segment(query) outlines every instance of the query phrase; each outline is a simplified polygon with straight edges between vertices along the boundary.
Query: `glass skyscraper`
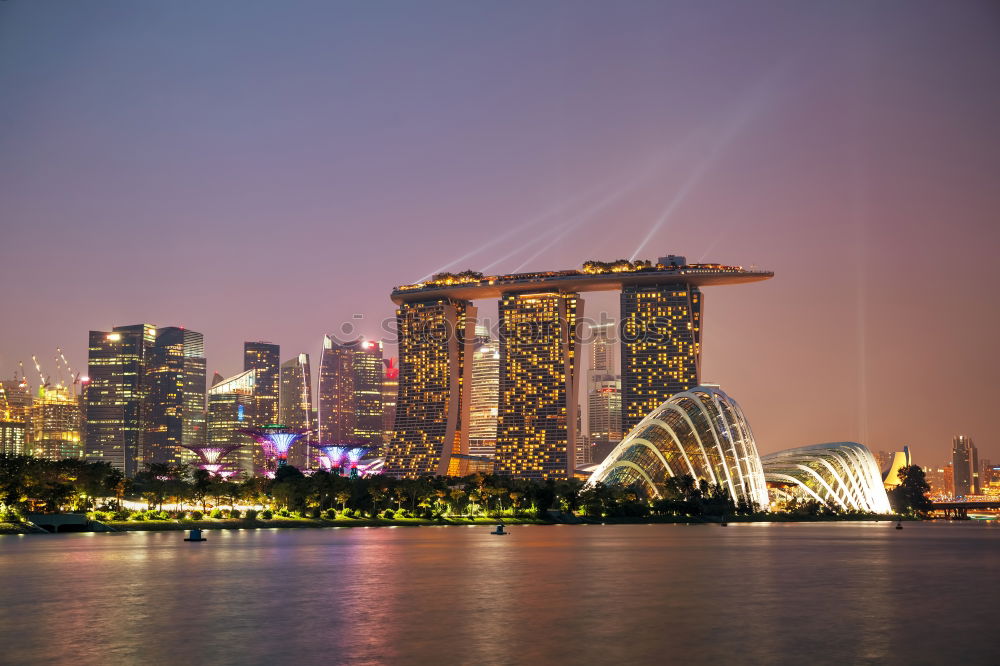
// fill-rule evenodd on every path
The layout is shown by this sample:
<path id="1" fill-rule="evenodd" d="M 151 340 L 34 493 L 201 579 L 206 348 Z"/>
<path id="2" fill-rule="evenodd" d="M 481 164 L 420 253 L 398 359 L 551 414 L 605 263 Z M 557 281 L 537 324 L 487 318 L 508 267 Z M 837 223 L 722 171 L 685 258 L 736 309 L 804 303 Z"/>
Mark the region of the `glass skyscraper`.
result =
<path id="1" fill-rule="evenodd" d="M 954 495 L 960 497 L 972 494 L 979 494 L 980 488 L 978 452 L 972 440 L 964 435 L 958 435 L 953 440 L 953 452 L 952 461 L 953 465 Z"/>
<path id="2" fill-rule="evenodd" d="M 488 329 L 483 326 L 477 326 L 472 359 L 472 384 L 469 423 L 469 455 L 493 458 L 496 448 L 498 417 L 500 354 L 498 342 L 491 340 Z"/>
<path id="3" fill-rule="evenodd" d="M 319 440 L 323 443 L 353 442 L 356 421 L 354 362 L 354 345 L 339 343 L 332 335 L 324 336 L 319 375 L 318 398 Z"/>
<path id="4" fill-rule="evenodd" d="M 381 453 L 383 446 L 383 411 L 382 394 L 384 371 L 382 342 L 374 341 L 360 341 L 354 344 L 354 354 L 353 358 L 355 421 L 353 440 L 371 448 L 373 453 Z"/>
<path id="5" fill-rule="evenodd" d="M 302 353 L 280 365 L 280 401 L 279 405 L 280 423 L 290 428 L 314 431 L 313 417 L 311 372 L 308 354 Z M 307 468 L 311 462 L 307 436 L 296 441 L 289 452 L 288 463 L 299 468 Z"/>
<path id="6" fill-rule="evenodd" d="M 149 374 L 150 354 L 156 338 L 156 328 L 148 323 L 136 325 L 116 327 L 109 331 L 91 331 L 89 335 L 88 373 L 90 382 L 87 388 L 85 454 L 87 460 L 107 462 L 131 478 L 150 460 L 145 441 L 144 425 L 148 415 Z"/>
<path id="7" fill-rule="evenodd" d="M 256 382 L 254 394 L 256 402 L 255 413 L 253 426 L 260 427 L 278 423 L 280 394 L 279 384 L 280 366 L 280 349 L 279 345 L 267 342 L 244 342 L 244 371 L 255 370 Z"/>
<path id="8" fill-rule="evenodd" d="M 150 350 L 149 375 L 149 405 L 145 431 L 149 462 L 175 464 L 194 461 L 195 456 L 185 447 L 202 445 L 206 440 L 206 364 L 203 334 L 178 327 L 164 327 L 157 329 L 154 343 Z"/>

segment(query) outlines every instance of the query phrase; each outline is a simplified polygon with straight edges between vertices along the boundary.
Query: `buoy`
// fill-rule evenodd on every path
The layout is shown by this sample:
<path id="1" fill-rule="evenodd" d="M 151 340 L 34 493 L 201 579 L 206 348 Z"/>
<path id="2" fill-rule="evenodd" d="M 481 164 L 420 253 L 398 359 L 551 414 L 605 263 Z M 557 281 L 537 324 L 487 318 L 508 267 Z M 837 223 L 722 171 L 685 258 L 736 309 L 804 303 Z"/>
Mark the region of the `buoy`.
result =
<path id="1" fill-rule="evenodd" d="M 183 540 L 186 542 L 203 542 L 208 539 L 202 537 L 202 529 L 190 529 L 188 537 Z"/>
<path id="2" fill-rule="evenodd" d="M 895 527 L 895 529 L 899 530 L 903 529 L 903 527 L 901 523 L 901 521 L 898 521 Z"/>

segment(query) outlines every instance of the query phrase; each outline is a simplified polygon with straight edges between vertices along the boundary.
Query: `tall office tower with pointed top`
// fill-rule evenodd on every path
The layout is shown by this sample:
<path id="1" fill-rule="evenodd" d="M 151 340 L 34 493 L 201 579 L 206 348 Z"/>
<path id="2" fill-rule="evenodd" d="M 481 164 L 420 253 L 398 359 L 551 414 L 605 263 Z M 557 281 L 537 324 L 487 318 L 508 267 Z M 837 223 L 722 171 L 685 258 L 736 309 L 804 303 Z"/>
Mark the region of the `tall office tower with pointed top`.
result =
<path id="1" fill-rule="evenodd" d="M 468 375 L 471 370 L 476 309 L 469 301 L 450 299 L 431 299 L 400 304 L 396 311 L 399 340 L 399 382 L 394 433 L 385 457 L 384 473 L 398 477 L 413 477 L 428 474 L 446 474 L 459 471 L 460 456 L 468 454 L 468 423 L 471 386 Z"/>
<path id="2" fill-rule="evenodd" d="M 953 438 L 953 457 L 952 455 L 954 494 L 957 498 L 972 494 L 979 494 L 980 488 L 978 452 L 971 438 L 964 435 L 959 435 Z"/>
<path id="3" fill-rule="evenodd" d="M 203 334 L 180 327 L 157 328 L 155 341 L 150 350 L 149 375 L 149 400 L 148 419 L 144 426 L 149 462 L 172 464 L 191 462 L 196 458 L 186 446 L 199 446 L 206 441 L 206 364 Z"/>
<path id="4" fill-rule="evenodd" d="M 674 394 L 690 389 L 700 383 L 702 311 L 702 294 L 696 286 L 683 283 L 625 285 L 621 292 L 622 406 L 622 432 L 628 432 L 643 418 Z"/>
<path id="5" fill-rule="evenodd" d="M 86 460 L 110 463 L 129 477 L 134 476 L 146 463 L 151 462 L 147 447 L 144 427 L 148 417 L 150 381 L 150 355 L 156 339 L 156 328 L 148 323 L 128 326 L 115 327 L 110 331 L 91 331 L 89 335 L 88 373 L 90 380 L 87 388 L 85 454 Z"/>
<path id="6" fill-rule="evenodd" d="M 313 412 L 311 384 L 311 372 L 308 354 L 300 353 L 295 357 L 283 363 L 280 370 L 280 394 L 279 407 L 280 423 L 290 428 L 306 430 L 312 432 L 315 428 L 313 421 Z M 288 454 L 288 464 L 304 470 L 311 465 L 311 456 L 307 436 L 294 442 Z"/>
<path id="7" fill-rule="evenodd" d="M 485 326 L 477 325 L 472 360 L 472 382 L 469 427 L 469 455 L 493 458 L 496 448 L 498 415 L 500 352 L 498 343 L 490 339 L 489 331 Z"/>
<path id="8" fill-rule="evenodd" d="M 574 477 L 576 459 L 578 344 L 577 320 L 582 314 L 583 304 L 578 294 L 567 292 L 505 294 L 500 301 L 500 354 L 498 424 L 495 467 L 498 474 L 534 479 L 561 479 Z"/>
<path id="9" fill-rule="evenodd" d="M 354 360 L 355 352 L 353 343 L 341 343 L 333 336 L 325 335 L 319 373 L 318 402 L 319 441 L 325 443 L 349 442 L 353 441 L 356 419 Z"/>

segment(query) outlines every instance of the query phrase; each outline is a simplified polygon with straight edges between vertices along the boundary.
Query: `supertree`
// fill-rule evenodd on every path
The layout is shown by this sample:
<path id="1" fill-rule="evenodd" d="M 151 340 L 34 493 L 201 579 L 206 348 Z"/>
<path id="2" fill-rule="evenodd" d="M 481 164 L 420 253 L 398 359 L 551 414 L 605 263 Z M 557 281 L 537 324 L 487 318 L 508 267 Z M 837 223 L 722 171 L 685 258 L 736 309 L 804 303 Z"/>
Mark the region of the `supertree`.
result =
<path id="1" fill-rule="evenodd" d="M 370 449 L 366 447 L 349 444 L 318 444 L 314 447 L 321 451 L 320 462 L 322 466 L 334 473 L 354 477 L 359 476 L 359 463 L 363 457 Z"/>
<path id="2" fill-rule="evenodd" d="M 227 478 L 236 472 L 230 469 L 226 469 L 226 465 L 222 461 L 223 458 L 232 452 L 240 448 L 241 444 L 237 443 L 235 444 L 221 445 L 215 444 L 207 445 L 188 445 L 183 447 L 192 451 L 199 457 L 200 461 L 197 465 L 200 469 L 206 470 L 213 474 Z"/>
<path id="3" fill-rule="evenodd" d="M 304 429 L 290 428 L 277 424 L 260 427 L 242 429 L 238 432 L 249 435 L 262 447 L 266 468 L 265 475 L 273 476 L 277 468 L 286 465 L 289 450 L 295 442 L 306 435 L 308 430 Z"/>

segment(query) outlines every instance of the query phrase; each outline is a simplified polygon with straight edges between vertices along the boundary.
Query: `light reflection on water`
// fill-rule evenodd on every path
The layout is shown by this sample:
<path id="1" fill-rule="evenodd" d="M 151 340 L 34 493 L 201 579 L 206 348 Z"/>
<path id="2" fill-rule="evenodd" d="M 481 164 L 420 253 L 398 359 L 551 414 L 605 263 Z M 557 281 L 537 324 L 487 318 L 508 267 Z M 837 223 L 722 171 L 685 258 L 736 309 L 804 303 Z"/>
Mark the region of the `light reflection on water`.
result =
<path id="1" fill-rule="evenodd" d="M 1000 663 L 997 592 L 1000 588 L 1000 527 L 984 524 L 908 524 L 901 532 L 884 523 L 738 525 L 516 526 L 502 540 L 489 535 L 490 528 L 325 529 L 210 531 L 207 543 L 185 543 L 181 532 L 0 537 L 0 663 L 66 662 L 111 664 L 152 663 L 660 663 L 683 660 L 693 663 Z"/>

